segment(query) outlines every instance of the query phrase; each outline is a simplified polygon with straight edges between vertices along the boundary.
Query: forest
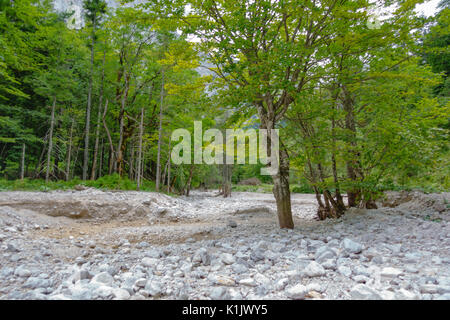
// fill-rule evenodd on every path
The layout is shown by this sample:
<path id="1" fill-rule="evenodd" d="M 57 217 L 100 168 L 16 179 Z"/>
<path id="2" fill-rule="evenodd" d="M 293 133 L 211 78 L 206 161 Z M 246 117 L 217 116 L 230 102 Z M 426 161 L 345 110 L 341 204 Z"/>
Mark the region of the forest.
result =
<path id="1" fill-rule="evenodd" d="M 293 228 L 290 193 L 313 193 L 318 204 L 317 216 L 321 220 L 341 217 L 349 207 L 372 209 L 384 190 L 448 191 L 450 187 L 450 156 L 448 135 L 450 127 L 450 50 L 450 1 L 441 1 L 434 16 L 426 17 L 414 11 L 420 0 L 259 0 L 245 1 L 225 0 L 189 1 L 183 0 L 119 1 L 113 6 L 103 0 L 83 0 L 82 6 L 56 10 L 51 0 L 0 0 L 0 190 L 42 190 L 74 188 L 79 185 L 100 188 L 165 192 L 172 195 L 188 195 L 191 189 L 220 189 L 220 196 L 229 197 L 234 190 L 274 192 L 280 228 Z M 172 131 L 181 128 L 194 132 L 194 121 L 201 121 L 204 129 L 279 129 L 279 169 L 271 176 L 260 175 L 261 164 L 173 164 L 170 155 L 177 142 L 171 139 Z M 255 178 L 259 185 L 246 186 L 244 181 Z"/>

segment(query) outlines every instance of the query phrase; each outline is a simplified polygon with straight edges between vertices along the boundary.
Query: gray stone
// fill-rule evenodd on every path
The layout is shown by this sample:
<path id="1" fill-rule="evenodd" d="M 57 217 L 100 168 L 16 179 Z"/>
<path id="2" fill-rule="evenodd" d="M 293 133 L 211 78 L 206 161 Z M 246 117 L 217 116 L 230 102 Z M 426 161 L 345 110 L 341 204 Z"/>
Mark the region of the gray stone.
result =
<path id="1" fill-rule="evenodd" d="M 381 270 L 381 277 L 385 279 L 392 279 L 397 277 L 403 273 L 403 271 L 399 269 L 391 267 L 386 267 Z"/>
<path id="2" fill-rule="evenodd" d="M 141 263 L 146 267 L 153 267 L 158 264 L 159 260 L 155 258 L 152 258 L 146 257 L 142 259 Z"/>
<path id="3" fill-rule="evenodd" d="M 147 279 L 143 278 L 140 278 L 135 281 L 134 286 L 138 288 L 143 288 L 145 287 L 147 283 Z"/>
<path id="4" fill-rule="evenodd" d="M 235 228 L 237 227 L 237 225 L 236 221 L 233 220 L 229 220 L 227 224 L 228 227 Z"/>
<path id="5" fill-rule="evenodd" d="M 44 279 L 35 277 L 29 277 L 23 286 L 25 288 L 37 289 L 40 288 L 47 288 L 52 286 L 52 281 L 48 279 Z"/>
<path id="6" fill-rule="evenodd" d="M 407 290 L 403 288 L 402 288 L 395 292 L 395 299 L 400 300 L 415 300 L 419 299 L 418 295 L 413 292 Z"/>
<path id="7" fill-rule="evenodd" d="M 110 286 L 114 283 L 114 279 L 109 273 L 105 272 L 101 272 L 93 277 L 91 281 L 92 282 L 104 284 Z"/>
<path id="8" fill-rule="evenodd" d="M 357 284 L 351 289 L 350 294 L 351 298 L 357 300 L 381 300 L 382 296 L 375 290 L 363 284 Z"/>
<path id="9" fill-rule="evenodd" d="M 213 287 L 215 288 L 211 289 L 209 296 L 212 300 L 224 300 L 228 299 L 228 295 L 229 296 L 226 288 L 222 287 Z"/>
<path id="10" fill-rule="evenodd" d="M 31 276 L 31 271 L 27 269 L 22 265 L 15 269 L 14 274 L 16 276 L 25 278 Z"/>
<path id="11" fill-rule="evenodd" d="M 115 298 L 115 299 L 120 300 L 126 300 L 130 298 L 130 294 L 127 290 L 120 288 L 114 288 L 112 292 Z"/>
<path id="12" fill-rule="evenodd" d="M 337 269 L 338 272 L 343 275 L 347 277 L 351 277 L 352 273 L 352 271 L 350 267 L 344 265 L 340 265 Z"/>
<path id="13" fill-rule="evenodd" d="M 252 287 L 256 287 L 257 285 L 256 281 L 252 278 L 246 278 L 241 280 L 240 279 L 239 284 L 246 286 Z"/>
<path id="14" fill-rule="evenodd" d="M 20 252 L 20 251 L 16 246 L 16 245 L 12 243 L 8 243 L 7 246 L 7 251 L 12 252 Z"/>
<path id="15" fill-rule="evenodd" d="M 324 267 L 318 263 L 314 261 L 311 261 L 304 270 L 304 274 L 308 276 L 309 277 L 319 277 L 325 275 L 326 272 L 325 271 Z"/>
<path id="16" fill-rule="evenodd" d="M 154 297 L 161 296 L 163 293 L 162 288 L 160 283 L 154 280 L 150 280 L 146 283 L 145 287 L 145 291 L 147 291 L 148 292 L 150 296 Z"/>
<path id="17" fill-rule="evenodd" d="M 308 289 L 304 285 L 298 284 L 294 286 L 289 288 L 285 291 L 287 297 L 291 299 L 297 300 L 301 300 L 305 298 L 306 294 L 308 293 Z"/>
<path id="18" fill-rule="evenodd" d="M 223 253 L 221 257 L 221 260 L 224 264 L 229 265 L 233 264 L 236 260 L 235 260 L 234 256 L 228 253 Z"/>
<path id="19" fill-rule="evenodd" d="M 248 271 L 248 268 L 242 264 L 238 263 L 236 263 L 232 265 L 232 269 L 235 273 L 240 274 L 244 273 Z"/>
<path id="20" fill-rule="evenodd" d="M 361 244 L 354 241 L 348 238 L 346 238 L 342 241 L 341 246 L 346 252 L 351 253 L 357 254 L 362 252 L 363 248 L 363 247 Z"/>

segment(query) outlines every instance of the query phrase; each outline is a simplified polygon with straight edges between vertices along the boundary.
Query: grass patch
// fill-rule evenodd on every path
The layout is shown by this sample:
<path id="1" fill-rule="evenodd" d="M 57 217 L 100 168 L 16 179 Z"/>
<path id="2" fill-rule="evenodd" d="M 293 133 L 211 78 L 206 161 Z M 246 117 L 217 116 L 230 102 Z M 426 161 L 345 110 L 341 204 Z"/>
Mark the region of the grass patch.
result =
<path id="1" fill-rule="evenodd" d="M 42 191 L 44 192 L 52 190 L 67 190 L 74 189 L 75 186 L 79 185 L 104 190 L 136 190 L 137 186 L 135 182 L 130 180 L 126 177 L 122 178 L 117 174 L 104 176 L 96 180 L 83 181 L 79 179 L 75 179 L 68 181 L 58 180 L 60 181 L 50 181 L 46 184 L 45 180 L 39 179 L 10 180 L 0 179 L 0 191 Z M 141 191 L 155 191 L 155 186 L 154 181 L 144 180 L 141 185 Z"/>

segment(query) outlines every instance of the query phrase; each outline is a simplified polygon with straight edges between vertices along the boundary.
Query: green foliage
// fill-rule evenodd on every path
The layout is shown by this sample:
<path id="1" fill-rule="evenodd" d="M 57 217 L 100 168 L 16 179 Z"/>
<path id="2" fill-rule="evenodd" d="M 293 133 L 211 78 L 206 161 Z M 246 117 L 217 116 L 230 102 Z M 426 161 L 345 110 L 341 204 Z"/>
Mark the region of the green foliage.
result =
<path id="1" fill-rule="evenodd" d="M 136 190 L 136 183 L 126 178 L 122 178 L 117 174 L 103 176 L 97 180 L 89 181 L 82 181 L 79 179 L 75 179 L 68 181 L 50 181 L 45 184 L 45 180 L 39 179 L 10 180 L 0 179 L 0 191 L 38 191 L 61 190 L 67 190 L 74 189 L 76 186 L 81 185 L 87 187 L 105 190 Z M 141 187 L 141 191 L 154 191 L 155 189 L 154 182 L 146 180 L 144 180 Z"/>

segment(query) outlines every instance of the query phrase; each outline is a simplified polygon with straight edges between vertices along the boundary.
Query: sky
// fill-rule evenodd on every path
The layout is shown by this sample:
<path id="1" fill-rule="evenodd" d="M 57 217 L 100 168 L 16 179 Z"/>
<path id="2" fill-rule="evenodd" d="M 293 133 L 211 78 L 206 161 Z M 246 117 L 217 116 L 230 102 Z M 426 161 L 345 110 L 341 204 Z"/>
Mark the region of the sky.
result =
<path id="1" fill-rule="evenodd" d="M 439 4 L 440 0 L 430 0 L 432 1 L 427 1 L 422 4 L 416 6 L 416 12 L 421 13 L 423 13 L 426 17 L 432 16 L 436 13 L 437 5 Z"/>

